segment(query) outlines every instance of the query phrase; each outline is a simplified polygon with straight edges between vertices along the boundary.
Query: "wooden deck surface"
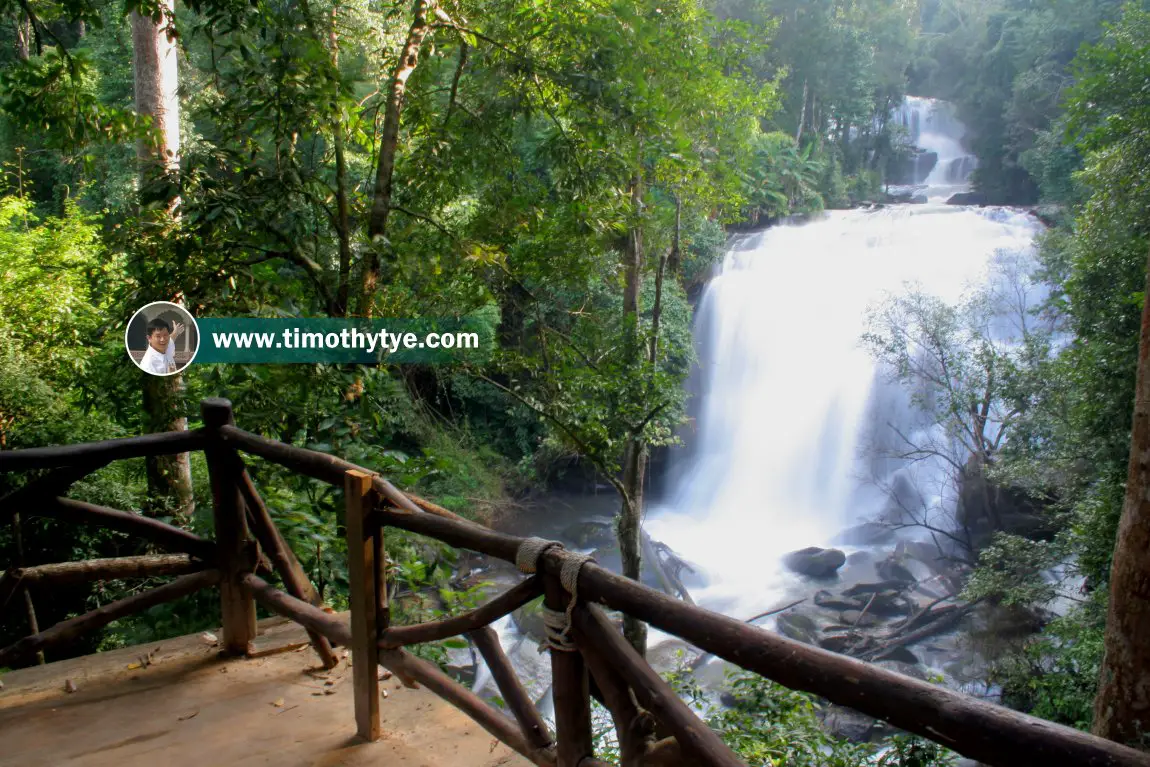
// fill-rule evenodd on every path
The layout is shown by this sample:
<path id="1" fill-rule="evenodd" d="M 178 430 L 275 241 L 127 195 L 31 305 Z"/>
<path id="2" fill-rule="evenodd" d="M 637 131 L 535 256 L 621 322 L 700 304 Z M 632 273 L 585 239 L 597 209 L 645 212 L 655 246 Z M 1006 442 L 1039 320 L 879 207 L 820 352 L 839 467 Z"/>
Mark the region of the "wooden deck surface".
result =
<path id="1" fill-rule="evenodd" d="M 277 619 L 261 622 L 257 658 L 220 660 L 216 649 L 199 635 L 93 655 L 7 673 L 0 680 L 0 767 L 53 767 L 57 765 L 189 767 L 224 765 L 431 767 L 518 767 L 530 764 L 429 691 L 404 689 L 395 678 L 381 683 L 388 696 L 382 701 L 383 739 L 371 744 L 355 738 L 351 670 L 346 659 L 332 672 L 322 672 L 310 647 L 275 651 L 307 640 L 300 626 Z"/>

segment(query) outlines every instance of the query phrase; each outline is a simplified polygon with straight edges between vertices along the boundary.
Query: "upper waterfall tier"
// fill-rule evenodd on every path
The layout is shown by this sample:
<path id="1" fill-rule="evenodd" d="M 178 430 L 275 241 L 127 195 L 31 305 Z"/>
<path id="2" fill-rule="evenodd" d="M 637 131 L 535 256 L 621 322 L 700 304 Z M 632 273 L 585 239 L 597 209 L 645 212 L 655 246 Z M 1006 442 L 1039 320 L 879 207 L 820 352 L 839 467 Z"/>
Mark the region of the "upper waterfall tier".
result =
<path id="1" fill-rule="evenodd" d="M 922 192 L 931 200 L 944 200 L 955 193 L 969 190 L 969 178 L 976 165 L 976 158 L 962 145 L 967 128 L 956 118 L 954 107 L 949 102 L 908 95 L 892 115 L 892 120 L 906 129 L 908 142 L 921 151 L 915 153 L 911 184 L 926 187 Z"/>

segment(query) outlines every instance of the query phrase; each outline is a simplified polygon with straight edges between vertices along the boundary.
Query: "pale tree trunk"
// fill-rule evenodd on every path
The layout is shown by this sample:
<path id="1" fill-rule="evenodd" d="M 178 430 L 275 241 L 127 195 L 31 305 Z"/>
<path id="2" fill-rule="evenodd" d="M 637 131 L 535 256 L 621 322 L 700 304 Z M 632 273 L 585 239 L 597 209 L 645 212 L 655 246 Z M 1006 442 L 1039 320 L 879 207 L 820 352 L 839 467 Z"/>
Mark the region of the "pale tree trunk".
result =
<path id="1" fill-rule="evenodd" d="M 384 241 L 392 205 L 393 179 L 403 105 L 408 81 L 418 65 L 420 53 L 424 40 L 431 30 L 432 19 L 438 11 L 438 0 L 417 0 L 414 7 L 412 23 L 392 76 L 385 108 L 383 127 L 377 164 L 373 200 L 368 226 L 368 234 L 371 242 L 361 276 L 361 283 L 356 308 L 358 314 L 365 317 L 370 316 L 381 276 L 380 248 L 388 247 Z"/>
<path id="2" fill-rule="evenodd" d="M 1116 539 L 1109 583 L 1109 608 L 1105 636 L 1105 648 L 1094 711 L 1093 734 L 1150 749 L 1150 555 L 1150 393 L 1150 261 L 1148 257 L 1146 289 L 1142 313 L 1131 446 L 1124 504 Z"/>
<path id="3" fill-rule="evenodd" d="M 167 32 L 173 22 L 174 0 L 161 0 L 165 16 L 158 25 L 149 18 L 133 13 L 131 17 L 134 57 L 135 106 L 137 113 L 151 118 L 153 131 L 150 139 L 136 142 L 142 190 L 159 176 L 178 171 L 180 150 L 178 80 L 178 48 L 174 37 Z M 157 510 L 168 510 L 183 518 L 194 510 L 189 456 L 185 453 L 146 459 L 149 493 Z M 143 374 L 143 401 L 147 431 L 182 431 L 187 429 L 181 374 L 162 377 Z M 173 197 L 160 214 L 175 222 L 179 199 Z"/>
<path id="4" fill-rule="evenodd" d="M 625 442 L 622 484 L 624 491 L 617 528 L 623 576 L 639 582 L 641 575 L 641 520 L 643 505 L 643 489 L 646 460 L 646 447 L 639 434 L 633 434 Z M 632 214 L 633 218 L 624 251 L 624 268 L 625 278 L 623 302 L 625 342 L 629 361 L 635 363 L 641 358 L 639 303 L 642 278 L 643 244 L 640 216 L 643 196 L 641 176 L 637 171 L 630 183 Z M 640 655 L 645 655 L 647 629 L 643 622 L 631 616 L 624 616 L 624 635 Z"/>
<path id="5" fill-rule="evenodd" d="M 801 138 L 807 113 L 808 89 L 808 81 L 804 79 L 802 97 L 802 101 L 795 138 L 796 144 L 798 144 Z"/>
<path id="6" fill-rule="evenodd" d="M 22 12 L 18 12 L 15 24 L 15 45 L 17 58 L 22 61 L 26 61 L 30 58 L 33 41 L 33 32 L 30 19 Z"/>

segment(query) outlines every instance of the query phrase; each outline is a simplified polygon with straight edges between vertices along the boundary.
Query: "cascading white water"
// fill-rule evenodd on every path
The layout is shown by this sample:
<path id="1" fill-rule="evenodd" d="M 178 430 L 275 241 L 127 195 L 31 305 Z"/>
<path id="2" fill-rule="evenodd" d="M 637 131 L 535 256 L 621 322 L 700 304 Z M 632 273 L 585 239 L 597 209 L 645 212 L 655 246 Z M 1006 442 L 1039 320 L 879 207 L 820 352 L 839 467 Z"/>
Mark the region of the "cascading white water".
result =
<path id="1" fill-rule="evenodd" d="M 920 175 L 913 181 L 926 187 L 923 191 L 929 200 L 945 200 L 953 193 L 964 191 L 977 160 L 963 146 L 966 128 L 955 116 L 953 106 L 946 102 L 924 97 L 907 96 L 900 107 L 894 111 L 891 119 L 906 128 L 908 141 L 928 154 L 932 154 L 938 159 L 924 178 Z"/>
<path id="2" fill-rule="evenodd" d="M 707 607 L 745 618 L 781 603 L 799 579 L 782 571 L 778 560 L 787 551 L 826 543 L 844 528 L 878 515 L 889 497 L 874 484 L 889 486 L 892 471 L 907 471 L 907 466 L 882 466 L 885 476 L 872 476 L 875 465 L 863 453 L 864 443 L 892 419 L 909 431 L 923 426 L 894 386 L 886 385 L 874 360 L 860 344 L 867 309 L 910 282 L 951 303 L 986 279 L 989 262 L 1003 253 L 1027 253 L 1039 226 L 1031 216 L 1011 210 L 929 204 L 897 206 L 871 211 L 843 211 L 806 225 L 777 227 L 752 237 L 728 252 L 722 271 L 710 284 L 699 307 L 696 334 L 702 368 L 702 400 L 691 458 L 677 470 L 676 489 L 665 504 L 649 509 L 646 525 L 653 536 L 701 567 L 706 584 L 692 589 L 692 597 Z M 922 465 L 913 468 L 920 473 L 943 469 Z"/>

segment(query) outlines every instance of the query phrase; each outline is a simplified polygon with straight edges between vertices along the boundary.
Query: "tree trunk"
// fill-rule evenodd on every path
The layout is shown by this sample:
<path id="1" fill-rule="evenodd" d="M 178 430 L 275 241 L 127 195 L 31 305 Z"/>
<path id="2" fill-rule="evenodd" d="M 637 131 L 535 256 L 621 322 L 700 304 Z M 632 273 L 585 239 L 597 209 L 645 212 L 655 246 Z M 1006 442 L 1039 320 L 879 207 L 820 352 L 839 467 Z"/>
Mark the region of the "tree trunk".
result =
<path id="1" fill-rule="evenodd" d="M 341 109 L 337 106 L 333 116 L 332 127 L 336 168 L 336 222 L 339 247 L 339 277 L 336 302 L 333 312 L 336 316 L 347 317 L 350 288 L 350 272 L 352 259 L 350 210 L 348 196 L 348 179 L 343 132 L 344 128 Z M 333 73 L 337 79 L 339 75 L 338 60 L 337 8 L 333 8 L 331 14 L 331 24 L 329 32 L 329 40 Z"/>
<path id="2" fill-rule="evenodd" d="M 361 277 L 361 286 L 356 309 L 360 316 L 369 317 L 381 276 L 380 248 L 388 247 L 385 241 L 388 221 L 390 216 L 395 162 L 398 146 L 400 123 L 407 82 L 417 67 L 422 44 L 431 28 L 431 20 L 439 6 L 437 0 L 417 0 L 413 13 L 413 20 L 392 76 L 385 110 L 382 136 L 377 164 L 373 202 L 368 225 L 368 233 L 371 243 Z"/>
<path id="3" fill-rule="evenodd" d="M 165 172 L 177 170 L 179 165 L 180 138 L 179 127 L 180 110 L 178 96 L 178 47 L 174 38 L 168 35 L 168 23 L 174 23 L 173 12 L 174 0 L 160 0 L 165 17 L 158 25 L 147 17 L 132 12 L 131 21 L 133 38 L 135 105 L 137 113 L 151 118 L 155 139 L 151 141 L 141 140 L 137 142 L 137 155 L 143 176 L 158 169 Z"/>
<path id="4" fill-rule="evenodd" d="M 152 137 L 136 142 L 142 190 L 159 176 L 178 171 L 180 150 L 178 80 L 178 48 L 174 36 L 169 34 L 169 25 L 174 23 L 174 0 L 161 0 L 164 17 L 157 25 L 151 18 L 132 13 L 131 20 L 134 56 L 135 107 L 137 112 L 152 119 Z M 174 512 L 178 517 L 186 517 L 194 511 L 189 455 L 183 454 L 147 458 L 147 473 L 150 497 L 156 504 L 155 509 Z M 147 430 L 154 432 L 187 430 L 187 420 L 184 412 L 182 375 L 164 377 L 143 374 L 143 403 Z M 174 220 L 177 216 L 178 197 L 170 197 L 162 214 Z"/>
<path id="5" fill-rule="evenodd" d="M 21 61 L 27 61 L 31 55 L 31 50 L 33 43 L 33 32 L 30 20 L 23 12 L 18 12 L 15 24 L 15 46 L 17 58 Z"/>
<path id="6" fill-rule="evenodd" d="M 638 437 L 627 440 L 624 456 L 623 476 L 622 480 L 626 495 L 621 504 L 620 516 L 616 526 L 621 555 L 622 573 L 625 577 L 640 582 L 642 565 L 641 550 L 642 543 L 641 522 L 643 503 L 643 482 L 646 464 L 646 447 Z M 629 615 L 624 615 L 624 636 L 642 657 L 646 655 L 647 626 L 644 622 Z"/>
<path id="7" fill-rule="evenodd" d="M 641 574 L 641 538 L 640 529 L 643 504 L 643 485 L 646 457 L 646 451 L 639 434 L 632 434 L 625 443 L 622 480 L 625 496 L 622 500 L 617 530 L 624 576 L 639 582 Z M 642 279 L 643 249 L 641 214 L 643 192 L 641 175 L 637 170 L 630 182 L 630 189 L 632 221 L 628 233 L 624 256 L 625 283 L 623 300 L 625 344 L 628 362 L 634 366 L 642 359 L 640 332 L 640 295 Z M 624 635 L 640 655 L 644 655 L 646 647 L 646 625 L 634 617 L 624 616 Z"/>
<path id="8" fill-rule="evenodd" d="M 1116 539 L 1109 584 L 1110 598 L 1100 682 L 1094 707 L 1093 733 L 1102 737 L 1143 747 L 1150 747 L 1150 557 L 1146 556 L 1150 548 L 1150 261 L 1148 257 L 1146 289 L 1142 313 L 1131 446 L 1124 505 Z"/>
<path id="9" fill-rule="evenodd" d="M 798 144 L 801 138 L 807 113 L 808 89 L 808 81 L 804 79 L 802 95 L 802 102 L 795 137 L 796 144 Z"/>

